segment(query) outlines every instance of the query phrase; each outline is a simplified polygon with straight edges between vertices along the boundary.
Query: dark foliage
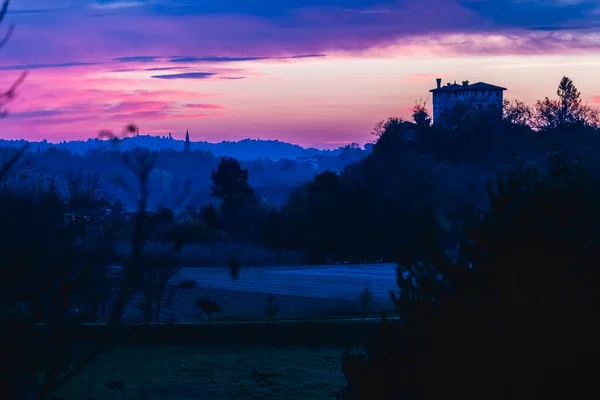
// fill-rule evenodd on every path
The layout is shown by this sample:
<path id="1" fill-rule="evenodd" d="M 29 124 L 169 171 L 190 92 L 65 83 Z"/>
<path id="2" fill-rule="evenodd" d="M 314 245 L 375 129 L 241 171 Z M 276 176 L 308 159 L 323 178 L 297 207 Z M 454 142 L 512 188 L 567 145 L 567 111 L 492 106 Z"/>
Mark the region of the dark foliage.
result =
<path id="1" fill-rule="evenodd" d="M 211 171 L 212 187 L 212 191 L 211 196 L 221 200 L 223 210 L 233 210 L 238 209 L 254 201 L 255 201 L 255 193 L 248 181 L 248 170 L 241 167 L 239 161 L 232 158 L 222 158 L 216 170 Z"/>
<path id="2" fill-rule="evenodd" d="M 267 216 L 262 238 L 272 247 L 298 250 L 306 252 L 309 262 L 322 263 L 329 260 L 342 262 L 346 260 L 356 262 L 364 260 L 393 259 L 401 249 L 397 247 L 397 243 L 406 243 L 406 249 L 412 246 L 408 227 L 413 228 L 420 217 L 419 210 L 434 199 L 437 191 L 443 191 L 446 183 L 438 182 L 434 164 L 412 152 L 406 137 L 407 129 L 411 129 L 409 124 L 393 119 L 386 126 L 371 154 L 364 159 L 348 166 L 342 172 L 327 171 L 318 175 L 311 181 L 294 190 L 286 204 L 277 212 L 272 212 Z"/>
<path id="3" fill-rule="evenodd" d="M 366 356 L 345 354 L 343 366 L 348 383 L 342 399 L 380 399 L 505 398 L 594 397 L 600 395 L 592 377 L 599 373 L 593 361 L 600 353 L 597 341 L 599 295 L 593 284 L 599 277 L 595 264 L 599 255 L 600 224 L 598 183 L 589 181 L 579 168 L 569 166 L 553 155 L 551 175 L 540 177 L 534 168 L 511 169 L 505 176 L 499 175 L 495 187 L 490 183 L 488 188 L 491 211 L 481 214 L 473 214 L 466 225 L 460 260 L 455 263 L 447 259 L 434 240 L 436 235 L 426 234 L 423 238 L 425 253 L 418 258 L 400 260 L 398 270 L 399 296 L 393 295 L 402 322 L 384 322 L 379 336 L 366 347 Z"/>
<path id="4" fill-rule="evenodd" d="M 414 248 L 423 226 L 421 221 L 430 204 L 435 204 L 435 211 L 427 217 L 438 222 L 443 248 L 448 251 L 457 248 L 464 221 L 461 216 L 466 208 L 483 209 L 490 206 L 485 204 L 485 182 L 492 177 L 496 168 L 517 165 L 535 165 L 547 175 L 550 167 L 547 157 L 549 149 L 559 148 L 566 160 L 573 159 L 580 153 L 580 162 L 586 162 L 592 174 L 598 179 L 598 158 L 593 156 L 600 148 L 600 139 L 594 118 L 596 112 L 579 101 L 579 93 L 570 80 L 566 78 L 560 82 L 558 93 L 560 100 L 555 105 L 565 121 L 561 130 L 546 124 L 540 128 L 535 122 L 550 118 L 539 109 L 532 109 L 520 102 L 505 102 L 503 119 L 469 107 L 455 109 L 455 123 L 429 125 L 427 111 L 422 104 L 416 104 L 414 111 L 415 124 L 396 117 L 378 123 L 373 132 L 378 138 L 369 155 L 339 171 L 327 171 L 320 173 L 311 181 L 293 190 L 287 202 L 278 210 L 270 210 L 262 221 L 261 241 L 276 249 L 290 249 L 303 252 L 310 263 L 392 260 Z"/>
<path id="5" fill-rule="evenodd" d="M 279 308 L 275 295 L 269 294 L 266 299 L 265 316 L 269 319 L 276 319 Z"/>
<path id="6" fill-rule="evenodd" d="M 0 365 L 0 393 L 5 398 L 17 399 L 44 398 L 84 370 L 105 347 L 120 320 L 124 308 L 134 292 L 141 291 L 144 295 L 147 321 L 158 320 L 167 284 L 178 268 L 177 251 L 187 242 L 185 232 L 172 233 L 176 223 L 173 211 L 164 208 L 152 213 L 147 211 L 149 193 L 148 180 L 158 155 L 141 150 L 124 156 L 122 160 L 139 181 L 137 212 L 130 216 L 124 215 L 118 201 L 111 204 L 103 197 L 101 181 L 92 175 L 70 175 L 66 182 L 67 190 L 61 191 L 53 179 L 40 179 L 34 184 L 14 173 L 13 167 L 20 162 L 25 153 L 21 151 L 8 158 L 0 174 L 3 184 L 0 190 L 0 264 L 1 268 L 0 327 L 5 334 L 0 342 L 3 356 Z M 84 321 L 96 321 L 101 318 L 107 320 L 104 340 L 90 347 L 74 342 L 72 336 L 78 324 Z M 117 251 L 117 244 L 130 241 L 130 253 L 125 256 Z M 106 301 L 112 294 L 113 300 L 105 315 Z M 33 322 L 42 322 L 44 331 L 34 327 Z M 117 270 L 108 267 L 116 263 L 123 266 Z"/>
<path id="7" fill-rule="evenodd" d="M 202 298 L 197 301 L 197 305 L 199 309 L 203 312 L 209 322 L 211 322 L 212 314 L 222 312 L 222 307 L 218 304 L 208 298 Z"/>

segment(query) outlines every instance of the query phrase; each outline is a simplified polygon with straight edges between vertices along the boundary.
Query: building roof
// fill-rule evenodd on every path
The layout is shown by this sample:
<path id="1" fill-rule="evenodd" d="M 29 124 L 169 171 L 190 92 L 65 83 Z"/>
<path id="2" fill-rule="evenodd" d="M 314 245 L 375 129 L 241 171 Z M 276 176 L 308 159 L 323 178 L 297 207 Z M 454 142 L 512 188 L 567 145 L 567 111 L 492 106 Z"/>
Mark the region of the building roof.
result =
<path id="1" fill-rule="evenodd" d="M 428 92 L 441 92 L 452 91 L 450 92 L 461 90 L 463 91 L 468 90 L 503 90 L 501 91 L 508 90 L 503 87 L 497 86 L 482 82 L 478 82 L 476 83 L 467 85 L 467 86 L 455 83 L 451 84 L 447 84 L 438 88 L 432 89 Z"/>

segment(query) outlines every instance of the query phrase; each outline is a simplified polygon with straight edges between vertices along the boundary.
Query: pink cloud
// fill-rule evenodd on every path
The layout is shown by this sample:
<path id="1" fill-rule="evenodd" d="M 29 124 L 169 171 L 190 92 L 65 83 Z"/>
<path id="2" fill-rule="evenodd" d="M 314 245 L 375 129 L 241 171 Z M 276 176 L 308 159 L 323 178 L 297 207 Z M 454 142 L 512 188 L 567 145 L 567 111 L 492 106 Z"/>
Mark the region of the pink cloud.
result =
<path id="1" fill-rule="evenodd" d="M 10 116 L 2 122 L 7 133 L 17 130 L 37 138 L 60 138 L 65 134 L 80 138 L 94 136 L 96 131 L 107 126 L 114 127 L 130 123 L 145 124 L 152 121 L 171 121 L 223 116 L 223 105 L 209 103 L 197 104 L 191 103 L 203 98 L 215 98 L 223 96 L 217 93 L 199 93 L 185 90 L 163 89 L 141 89 L 131 90 L 126 88 L 131 80 L 116 79 L 87 78 L 88 71 L 54 71 L 37 70 L 20 90 L 18 99 L 8 106 Z M 132 87 L 149 87 L 148 82 L 137 83 Z M 195 107 L 189 107 L 181 104 L 182 101 Z M 113 89 L 122 86 L 121 90 Z"/>
<path id="2" fill-rule="evenodd" d="M 184 107 L 188 108 L 192 108 L 211 109 L 223 109 L 224 107 L 220 105 L 212 104 L 184 104 Z"/>
<path id="3" fill-rule="evenodd" d="M 162 101 L 124 101 L 115 105 L 109 106 L 105 108 L 104 112 L 110 115 L 112 113 L 142 112 L 168 111 L 174 108 L 174 104 L 170 102 Z"/>

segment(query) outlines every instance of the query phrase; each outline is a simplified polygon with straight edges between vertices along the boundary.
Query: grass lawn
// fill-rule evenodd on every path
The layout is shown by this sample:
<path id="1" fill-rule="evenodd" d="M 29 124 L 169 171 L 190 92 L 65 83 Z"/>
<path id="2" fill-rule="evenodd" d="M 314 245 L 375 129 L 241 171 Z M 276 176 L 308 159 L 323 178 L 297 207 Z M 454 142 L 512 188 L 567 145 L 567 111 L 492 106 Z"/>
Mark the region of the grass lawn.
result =
<path id="1" fill-rule="evenodd" d="M 204 321 L 197 306 L 197 299 L 207 297 L 222 307 L 222 312 L 214 314 L 213 321 L 264 320 L 268 294 L 208 288 L 194 288 L 178 292 L 171 304 L 162 304 L 161 321 L 168 321 L 172 319 L 179 322 Z M 356 300 L 330 299 L 324 299 L 305 296 L 283 295 L 275 295 L 276 303 L 279 309 L 277 319 L 302 319 L 336 317 L 362 317 L 361 307 L 357 293 Z M 137 295 L 127 304 L 124 320 L 130 322 L 143 322 L 143 313 L 137 306 L 141 300 L 141 295 Z M 376 302 L 370 307 L 372 316 L 380 316 L 381 310 L 391 314 L 396 309 L 390 300 L 384 303 Z"/>
<path id="2" fill-rule="evenodd" d="M 279 348 L 252 346 L 168 346 L 127 345 L 115 347 L 100 356 L 80 375 L 55 395 L 62 400 L 86 399 L 90 400 L 119 399 L 137 400 L 148 399 L 212 399 L 216 400 L 227 399 L 335 399 L 335 394 L 345 383 L 340 369 L 343 348 L 317 348 L 289 347 Z"/>

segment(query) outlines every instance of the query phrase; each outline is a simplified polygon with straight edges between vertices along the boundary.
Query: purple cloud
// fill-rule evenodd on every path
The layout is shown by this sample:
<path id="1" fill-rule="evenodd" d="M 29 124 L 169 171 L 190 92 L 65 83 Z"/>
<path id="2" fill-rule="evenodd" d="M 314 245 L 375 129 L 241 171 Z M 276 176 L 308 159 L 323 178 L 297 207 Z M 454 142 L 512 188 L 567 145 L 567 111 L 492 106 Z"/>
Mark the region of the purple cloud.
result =
<path id="1" fill-rule="evenodd" d="M 59 68 L 67 68 L 89 66 L 98 65 L 102 63 L 86 62 L 64 62 L 66 63 L 46 64 L 28 64 L 20 65 L 0 66 L 0 70 L 8 71 L 9 70 L 32 70 L 36 69 Z"/>
<path id="2" fill-rule="evenodd" d="M 199 62 L 220 63 L 241 62 L 250 61 L 273 60 L 288 60 L 308 58 L 312 58 L 325 57 L 325 54 L 302 54 L 298 55 L 278 57 L 259 56 L 249 57 L 236 57 L 220 56 L 222 57 L 214 56 L 201 57 L 187 56 L 175 56 L 169 57 L 168 61 L 175 63 L 195 63 Z"/>
<path id="3" fill-rule="evenodd" d="M 210 78 L 216 75 L 216 72 L 191 72 L 189 73 L 168 74 L 160 75 L 154 75 L 150 78 L 161 79 L 205 79 Z"/>
<path id="4" fill-rule="evenodd" d="M 4 50 L 3 55 L 14 64 L 58 64 L 67 61 L 90 62 L 90 49 L 94 49 L 94 58 L 126 63 L 151 62 L 167 57 L 167 61 L 182 63 L 252 61 L 268 58 L 298 58 L 340 51 L 361 52 L 367 49 L 395 44 L 410 46 L 443 44 L 448 54 L 456 48 L 458 54 L 526 54 L 533 48 L 538 52 L 566 52 L 600 49 L 596 36 L 600 18 L 598 1 L 514 0 L 425 0 L 417 2 L 407 0 L 385 1 L 363 0 L 311 0 L 268 2 L 261 0 L 235 1 L 231 0 L 126 2 L 136 4 L 113 8 L 110 13 L 93 18 L 85 17 L 93 2 L 82 0 L 79 8 L 65 8 L 70 2 L 58 1 L 55 11 L 24 14 L 12 13 L 9 19 L 17 25 L 18 30 Z M 506 45 L 494 45 L 491 52 L 484 46 L 476 46 L 470 51 L 460 39 L 445 40 L 446 37 L 471 35 L 473 41 L 489 35 L 507 37 Z M 44 8 L 48 5 L 39 0 L 31 0 L 31 7 Z M 196 55 L 199 49 L 210 56 Z"/>
<path id="5" fill-rule="evenodd" d="M 223 109 L 224 107 L 220 105 L 212 104 L 197 104 L 187 103 L 183 106 L 187 108 L 191 108 L 212 109 Z"/>
<path id="6" fill-rule="evenodd" d="M 41 118 L 58 116 L 64 114 L 64 110 L 54 109 L 43 109 L 41 110 L 34 110 L 19 112 L 14 112 L 10 113 L 10 117 L 19 119 L 28 118 Z"/>
<path id="7" fill-rule="evenodd" d="M 186 66 L 184 67 L 156 67 L 143 69 L 146 71 L 158 71 L 177 70 L 186 69 L 190 68 Z"/>
<path id="8" fill-rule="evenodd" d="M 157 61 L 160 57 L 154 56 L 127 56 L 123 57 L 117 57 L 113 59 L 115 61 L 125 63 L 140 62 L 144 63 Z"/>

